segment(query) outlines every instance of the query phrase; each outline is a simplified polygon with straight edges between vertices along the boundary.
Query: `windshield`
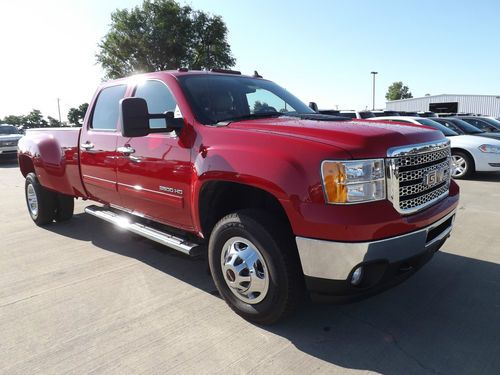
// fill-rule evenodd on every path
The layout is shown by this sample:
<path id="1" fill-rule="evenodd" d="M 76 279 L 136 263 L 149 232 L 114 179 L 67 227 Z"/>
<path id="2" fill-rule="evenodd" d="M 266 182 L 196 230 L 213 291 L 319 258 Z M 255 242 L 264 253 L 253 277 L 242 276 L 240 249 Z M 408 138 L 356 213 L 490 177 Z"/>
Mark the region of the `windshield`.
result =
<path id="1" fill-rule="evenodd" d="M 291 94 L 273 82 L 261 79 L 237 76 L 206 74 L 188 75 L 177 77 L 198 121 L 208 125 L 226 121 L 239 120 L 246 118 L 304 114 L 314 114 L 315 112 Z"/>
<path id="2" fill-rule="evenodd" d="M 485 118 L 471 117 L 466 117 L 459 119 L 478 128 L 481 130 L 488 132 L 496 132 L 500 129 L 500 125 L 498 125 L 491 121 L 487 121 L 487 119 Z"/>
<path id="3" fill-rule="evenodd" d="M 1 126 L 0 127 L 0 134 L 5 135 L 16 134 L 20 134 L 15 126 L 7 125 L 3 125 Z"/>
<path id="4" fill-rule="evenodd" d="M 423 125 L 428 126 L 441 131 L 445 136 L 456 136 L 459 134 L 452 130 L 451 130 L 445 126 L 435 121 L 427 119 L 428 118 L 424 118 L 422 119 L 416 119 L 417 122 Z"/>
<path id="5" fill-rule="evenodd" d="M 459 134 L 466 134 L 464 131 L 452 122 L 449 120 L 442 119 L 438 118 L 432 120 L 448 128 L 453 131 L 457 132 Z"/>
<path id="6" fill-rule="evenodd" d="M 457 128 L 461 129 L 464 133 L 469 134 L 478 134 L 483 133 L 485 132 L 472 125 L 460 119 L 446 119 L 446 121 L 453 123 Z"/>
<path id="7" fill-rule="evenodd" d="M 484 117 L 480 119 L 486 122 L 494 127 L 498 129 L 500 129 L 500 121 L 496 120 L 497 119 L 487 118 Z"/>

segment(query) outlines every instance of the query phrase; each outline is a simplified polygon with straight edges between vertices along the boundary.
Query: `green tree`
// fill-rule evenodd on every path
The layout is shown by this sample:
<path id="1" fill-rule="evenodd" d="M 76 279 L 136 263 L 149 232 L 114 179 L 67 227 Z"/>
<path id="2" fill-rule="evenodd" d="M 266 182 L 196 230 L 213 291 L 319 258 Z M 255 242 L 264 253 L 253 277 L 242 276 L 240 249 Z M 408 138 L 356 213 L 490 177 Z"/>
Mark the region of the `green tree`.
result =
<path id="1" fill-rule="evenodd" d="M 270 106 L 268 104 L 264 102 L 256 101 L 253 108 L 254 113 L 256 113 L 263 110 L 265 108 Z"/>
<path id="2" fill-rule="evenodd" d="M 413 97 L 411 92 L 409 90 L 408 86 L 404 86 L 402 81 L 398 81 L 400 82 L 395 82 L 391 85 L 389 87 L 387 92 L 385 96 L 387 100 L 391 100 L 389 101 L 395 100 L 411 98 Z"/>
<path id="3" fill-rule="evenodd" d="M 67 116 L 69 123 L 73 126 L 82 126 L 82 122 L 85 116 L 89 104 L 87 103 L 83 103 L 77 108 L 70 108 L 70 109 Z"/>
<path id="4" fill-rule="evenodd" d="M 48 126 L 51 127 L 59 127 L 63 125 L 59 122 L 59 120 L 50 116 L 47 116 L 48 122 Z"/>
<path id="5" fill-rule="evenodd" d="M 116 78 L 126 76 L 138 72 L 149 72 L 186 67 L 192 69 L 228 68 L 234 65 L 235 61 L 231 54 L 230 46 L 227 41 L 227 28 L 221 17 L 194 10 L 188 6 L 182 6 L 173 0 L 145 0 L 142 4 L 131 9 L 119 9 L 112 13 L 110 30 L 99 44 L 99 51 L 96 56 L 97 60 L 105 70 L 107 78 Z"/>
<path id="6" fill-rule="evenodd" d="M 2 121 L 4 123 L 17 126 L 20 126 L 24 124 L 24 116 L 10 115 L 7 116 L 6 115 Z"/>
<path id="7" fill-rule="evenodd" d="M 48 123 L 43 117 L 40 110 L 34 109 L 28 114 L 29 115 L 23 116 L 23 124 L 24 128 L 28 128 L 47 127 Z"/>

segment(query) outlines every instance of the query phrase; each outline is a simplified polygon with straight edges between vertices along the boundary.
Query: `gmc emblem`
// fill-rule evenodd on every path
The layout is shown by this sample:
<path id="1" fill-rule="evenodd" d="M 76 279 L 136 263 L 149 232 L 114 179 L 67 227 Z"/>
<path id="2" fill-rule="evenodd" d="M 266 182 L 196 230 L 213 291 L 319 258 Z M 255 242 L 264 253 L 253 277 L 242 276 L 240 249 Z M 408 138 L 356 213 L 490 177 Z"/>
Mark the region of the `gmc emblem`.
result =
<path id="1" fill-rule="evenodd" d="M 426 186 L 432 186 L 438 184 L 446 180 L 448 169 L 445 167 L 437 169 L 427 172 L 423 177 L 423 184 Z"/>

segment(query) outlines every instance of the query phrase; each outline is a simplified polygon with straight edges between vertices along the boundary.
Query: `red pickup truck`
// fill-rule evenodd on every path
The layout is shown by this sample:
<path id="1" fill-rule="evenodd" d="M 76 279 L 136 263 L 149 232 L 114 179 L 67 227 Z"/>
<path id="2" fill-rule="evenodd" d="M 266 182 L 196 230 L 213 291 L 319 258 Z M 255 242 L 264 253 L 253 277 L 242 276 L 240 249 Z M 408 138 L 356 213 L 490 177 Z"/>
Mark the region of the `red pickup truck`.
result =
<path id="1" fill-rule="evenodd" d="M 459 188 L 450 178 L 450 145 L 440 132 L 419 126 L 369 123 L 318 114 L 277 84 L 258 76 L 250 77 L 231 71 L 179 71 L 149 73 L 104 83 L 95 93 L 81 129 L 46 129 L 29 131 L 19 142 L 19 166 L 26 179 L 25 187 L 28 210 L 36 225 L 71 219 L 75 197 L 99 202 L 86 208 L 87 213 L 190 255 L 206 251 L 212 276 L 220 294 L 232 309 L 245 318 L 258 323 L 272 323 L 290 313 L 303 297 L 305 288 L 313 294 L 349 298 L 371 294 L 405 279 L 425 263 L 443 244 L 450 234 L 459 198 Z"/>

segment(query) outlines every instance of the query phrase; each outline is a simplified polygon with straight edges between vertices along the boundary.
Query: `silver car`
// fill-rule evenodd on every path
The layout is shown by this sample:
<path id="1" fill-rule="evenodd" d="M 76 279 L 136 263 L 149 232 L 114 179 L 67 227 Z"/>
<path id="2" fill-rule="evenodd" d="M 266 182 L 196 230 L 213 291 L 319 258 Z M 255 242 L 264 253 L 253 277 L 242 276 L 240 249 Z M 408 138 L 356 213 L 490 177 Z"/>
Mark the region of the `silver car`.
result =
<path id="1" fill-rule="evenodd" d="M 2 124 L 0 126 L 0 156 L 6 155 L 10 155 L 14 158 L 17 154 L 17 148 L 18 142 L 22 135 L 15 126 Z"/>

